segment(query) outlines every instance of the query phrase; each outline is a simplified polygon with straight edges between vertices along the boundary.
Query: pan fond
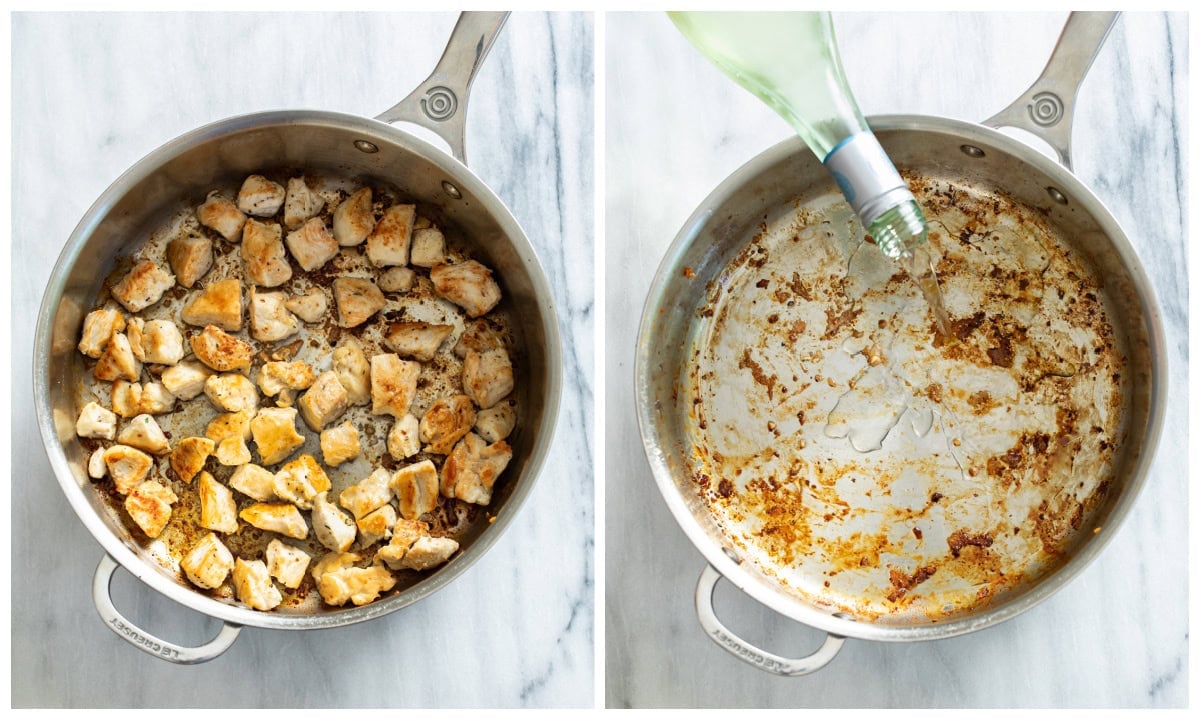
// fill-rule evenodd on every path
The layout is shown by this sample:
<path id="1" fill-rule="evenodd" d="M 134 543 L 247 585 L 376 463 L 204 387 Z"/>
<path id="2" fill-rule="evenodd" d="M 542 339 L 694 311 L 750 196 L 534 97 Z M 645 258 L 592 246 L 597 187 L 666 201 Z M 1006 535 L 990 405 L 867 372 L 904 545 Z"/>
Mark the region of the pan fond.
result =
<path id="1" fill-rule="evenodd" d="M 951 324 L 951 338 L 940 338 L 917 286 L 873 245 L 842 198 L 834 192 L 805 197 L 766 216 L 707 289 L 707 301 L 692 321 L 678 396 L 694 488 L 735 555 L 805 602 L 867 622 L 919 626 L 964 617 L 1014 598 L 1063 564 L 1096 527 L 1097 510 L 1113 492 L 1114 465 L 1123 434 L 1124 356 L 1098 276 L 1040 214 L 988 188 L 905 174 L 929 220 L 929 240 Z"/>

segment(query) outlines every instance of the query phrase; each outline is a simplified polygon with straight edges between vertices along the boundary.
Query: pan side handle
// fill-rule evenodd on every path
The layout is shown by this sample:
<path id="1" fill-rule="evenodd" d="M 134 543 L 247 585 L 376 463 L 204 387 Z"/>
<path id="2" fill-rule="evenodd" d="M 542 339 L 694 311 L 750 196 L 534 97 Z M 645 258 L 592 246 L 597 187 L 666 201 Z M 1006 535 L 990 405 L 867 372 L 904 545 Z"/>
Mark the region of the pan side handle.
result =
<path id="1" fill-rule="evenodd" d="M 110 588 L 112 578 L 119 565 L 106 553 L 101 559 L 93 579 L 93 600 L 98 612 L 109 628 L 120 637 L 141 650 L 156 657 L 173 663 L 186 665 L 202 663 L 213 659 L 225 652 L 237 638 L 241 629 L 240 625 L 225 623 L 220 632 L 214 639 L 199 647 L 185 647 L 158 638 L 140 629 L 123 616 L 112 602 Z"/>
<path id="2" fill-rule="evenodd" d="M 993 128 L 1015 127 L 1031 133 L 1048 143 L 1056 152 L 1059 160 L 1068 170 L 1072 169 L 1070 150 L 1071 130 L 1076 95 L 1089 69 L 1117 18 L 1119 12 L 1071 12 L 1049 60 L 1041 75 L 1028 90 L 1006 108 L 982 123 Z"/>
<path id="3" fill-rule="evenodd" d="M 455 158 L 466 165 L 465 140 L 465 121 L 467 101 L 473 80 L 508 17 L 509 12 L 463 12 L 458 19 L 441 59 L 430 76 L 398 104 L 374 118 L 389 123 L 404 121 L 414 123 L 435 133 L 449 145 Z"/>
<path id="4" fill-rule="evenodd" d="M 711 639 L 732 655 L 762 670 L 783 676 L 793 677 L 810 674 L 825 667 L 839 653 L 845 638 L 828 633 L 824 643 L 814 654 L 796 659 L 786 658 L 761 649 L 739 638 L 716 617 L 711 599 L 717 583 L 723 576 L 710 565 L 706 565 L 697 584 L 695 595 L 696 610 L 700 624 Z"/>

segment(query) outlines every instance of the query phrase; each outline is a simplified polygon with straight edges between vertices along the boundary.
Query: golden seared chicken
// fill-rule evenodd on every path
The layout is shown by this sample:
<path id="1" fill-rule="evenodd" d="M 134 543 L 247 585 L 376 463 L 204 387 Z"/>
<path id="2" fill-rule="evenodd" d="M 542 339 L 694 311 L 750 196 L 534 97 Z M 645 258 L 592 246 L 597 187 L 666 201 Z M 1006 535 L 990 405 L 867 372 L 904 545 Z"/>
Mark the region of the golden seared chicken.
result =
<path id="1" fill-rule="evenodd" d="M 215 455 L 220 464 L 228 466 L 239 466 L 251 461 L 251 455 L 247 443 L 251 436 L 250 425 L 253 414 L 247 411 L 220 414 L 207 425 L 204 436 L 218 444 Z"/>
<path id="2" fill-rule="evenodd" d="M 275 496 L 275 474 L 260 466 L 252 463 L 247 463 L 238 467 L 230 477 L 229 484 L 232 489 L 259 502 L 265 502 L 280 499 Z"/>
<path id="3" fill-rule="evenodd" d="M 311 516 L 314 535 L 322 545 L 331 550 L 341 552 L 348 550 L 353 543 L 357 535 L 357 527 L 353 520 L 335 505 L 327 500 L 327 492 L 321 492 L 313 499 Z"/>
<path id="4" fill-rule="evenodd" d="M 298 319 L 286 307 L 287 295 L 282 292 L 258 292 L 253 286 L 250 291 L 249 311 L 250 316 L 251 336 L 256 340 L 267 342 L 276 342 L 287 338 L 299 332 L 300 327 Z"/>
<path id="5" fill-rule="evenodd" d="M 230 335 L 214 325 L 207 325 L 201 333 L 191 337 L 190 344 L 194 355 L 208 367 L 219 372 L 227 372 L 236 370 L 249 371 L 254 353 L 252 346 L 236 337 Z"/>
<path id="6" fill-rule="evenodd" d="M 214 589 L 220 586 L 234 567 L 235 562 L 232 554 L 229 550 L 214 533 L 210 532 L 201 538 L 184 557 L 180 564 L 188 579 L 197 586 L 206 589 Z"/>
<path id="7" fill-rule="evenodd" d="M 93 401 L 84 406 L 76 423 L 76 434 L 81 437 L 112 440 L 116 437 L 117 417 L 113 412 Z"/>
<path id="8" fill-rule="evenodd" d="M 346 391 L 349 405 L 364 405 L 371 401 L 370 374 L 370 367 L 360 342 L 352 337 L 342 339 L 332 353 L 332 370 L 336 373 L 340 383 Z"/>
<path id="9" fill-rule="evenodd" d="M 320 195 L 310 189 L 302 177 L 290 178 L 287 185 L 284 207 L 284 224 L 287 229 L 293 230 L 303 225 L 305 221 L 319 214 L 324 207 L 325 201 Z"/>
<path id="10" fill-rule="evenodd" d="M 178 497 L 167 487 L 156 481 L 144 481 L 132 488 L 126 497 L 124 505 L 129 515 L 149 538 L 157 538 L 169 521 L 174 503 L 178 501 Z"/>
<path id="11" fill-rule="evenodd" d="M 184 355 L 183 336 L 177 325 L 169 320 L 162 319 L 146 321 L 141 328 L 141 344 L 142 355 L 139 359 L 148 364 L 174 365 L 181 361 Z"/>
<path id="12" fill-rule="evenodd" d="M 215 453 L 216 443 L 209 438 L 199 437 L 188 437 L 180 440 L 170 454 L 169 463 L 172 470 L 177 478 L 186 483 L 190 483 L 198 472 L 202 470 L 208 457 Z"/>
<path id="13" fill-rule="evenodd" d="M 133 353 L 131 346 L 125 333 L 116 332 L 111 337 L 99 358 L 93 370 L 93 375 L 97 380 L 106 381 L 113 381 L 119 379 L 135 382 L 139 379 L 142 368 L 142 364 Z"/>
<path id="14" fill-rule="evenodd" d="M 107 476 L 107 468 L 104 462 L 104 457 L 105 449 L 101 447 L 95 450 L 89 457 L 87 469 L 90 478 L 98 480 Z"/>
<path id="15" fill-rule="evenodd" d="M 175 285 L 175 277 L 157 266 L 153 261 L 143 260 L 135 265 L 123 279 L 111 288 L 111 295 L 121 303 L 127 311 L 134 313 L 142 310 L 158 302 L 166 291 Z"/>
<path id="16" fill-rule="evenodd" d="M 327 310 L 327 299 L 323 292 L 316 290 L 304 295 L 289 297 L 285 302 L 285 307 L 306 323 L 317 323 L 323 318 Z"/>
<path id="17" fill-rule="evenodd" d="M 285 389 L 302 390 L 309 388 L 315 381 L 317 377 L 311 366 L 306 363 L 298 361 L 286 362 L 278 361 L 265 363 L 260 369 L 258 377 L 258 384 L 264 395 L 273 397 Z"/>
<path id="18" fill-rule="evenodd" d="M 203 471 L 199 475 L 197 483 L 201 512 L 199 524 L 203 528 L 228 534 L 238 532 L 237 512 L 237 505 L 231 490 L 216 480 L 210 473 Z"/>
<path id="19" fill-rule="evenodd" d="M 125 315 L 118 310 L 110 308 L 101 308 L 90 312 L 85 316 L 81 339 L 77 347 L 82 354 L 95 359 L 101 357 L 111 338 L 115 333 L 124 331 L 126 327 Z"/>
<path id="20" fill-rule="evenodd" d="M 321 267 L 338 254 L 340 247 L 320 217 L 315 217 L 306 221 L 298 228 L 287 233 L 286 244 L 292 256 L 307 273 Z"/>
<path id="21" fill-rule="evenodd" d="M 386 210 L 367 239 L 367 257 L 374 266 L 402 266 L 408 264 L 409 249 L 415 220 L 415 205 L 401 205 L 392 206 Z"/>
<path id="22" fill-rule="evenodd" d="M 487 319 L 477 319 L 467 324 L 454 349 L 455 355 L 460 358 L 465 358 L 468 352 L 472 350 L 481 353 L 494 349 L 505 347 L 503 340 L 499 334 L 491 327 Z"/>
<path id="23" fill-rule="evenodd" d="M 198 361 L 183 361 L 163 371 L 160 378 L 163 385 L 176 397 L 185 401 L 193 399 L 203 392 L 208 377 L 212 375 L 213 371 Z"/>
<path id="24" fill-rule="evenodd" d="M 506 402 L 502 402 L 478 413 L 474 431 L 490 444 L 507 438 L 514 429 L 516 422 L 516 413 L 513 407 Z"/>
<path id="25" fill-rule="evenodd" d="M 229 242 L 238 242 L 241 238 L 246 216 L 237 206 L 234 202 L 220 196 L 219 191 L 213 191 L 208 196 L 205 202 L 196 209 L 195 214 L 198 221 L 203 225 L 215 231 Z"/>
<path id="26" fill-rule="evenodd" d="M 113 382 L 112 398 L 114 411 L 123 418 L 130 418 L 142 414 L 155 415 L 173 412 L 176 398 L 162 383 L 148 383 L 144 385 L 118 380 Z"/>
<path id="27" fill-rule="evenodd" d="M 367 604 L 378 598 L 379 594 L 394 587 L 396 580 L 385 567 L 373 566 L 368 568 L 348 567 L 336 570 L 325 572 L 317 583 L 318 591 L 325 602 L 331 605 L 338 606 L 350 602 L 357 606 Z"/>
<path id="28" fill-rule="evenodd" d="M 215 408 L 228 413 L 246 411 L 252 415 L 258 409 L 258 390 L 246 376 L 239 373 L 223 373 L 210 376 L 206 379 L 204 392 Z"/>
<path id="29" fill-rule="evenodd" d="M 328 424 L 338 419 L 349 408 L 348 395 L 334 371 L 327 371 L 318 376 L 316 380 L 300 398 L 298 404 L 302 417 L 310 429 L 319 432 Z"/>
<path id="30" fill-rule="evenodd" d="M 408 292 L 413 288 L 416 278 L 416 273 L 408 267 L 396 266 L 387 269 L 379 274 L 378 281 L 378 287 L 386 293 Z"/>
<path id="31" fill-rule="evenodd" d="M 385 341 L 388 347 L 402 357 L 408 357 L 423 362 L 432 361 L 442 343 L 453 331 L 453 325 L 434 324 L 423 322 L 397 322 L 391 324 Z"/>
<path id="32" fill-rule="evenodd" d="M 292 278 L 292 272 L 282 240 L 282 230 L 278 224 L 248 220 L 244 229 L 241 253 L 244 264 L 246 277 L 253 284 L 267 288 L 278 287 Z"/>
<path id="33" fill-rule="evenodd" d="M 419 420 L 411 414 L 406 414 L 405 416 L 396 418 L 387 437 L 387 452 L 393 459 L 402 460 L 410 457 L 418 453 L 421 447 L 419 433 Z"/>
<path id="34" fill-rule="evenodd" d="M 372 203 L 372 193 L 370 188 L 362 188 L 348 197 L 335 209 L 333 217 L 333 234 L 340 246 L 355 246 L 361 244 L 371 233 L 375 225 Z"/>
<path id="35" fill-rule="evenodd" d="M 492 276 L 492 270 L 473 260 L 466 260 L 458 263 L 436 265 L 430 271 L 430 276 L 437 294 L 460 307 L 472 318 L 478 318 L 493 309 L 501 300 L 501 290 Z"/>
<path id="36" fill-rule="evenodd" d="M 237 198 L 237 207 L 241 212 L 258 217 L 270 217 L 275 215 L 283 205 L 286 198 L 286 191 L 283 186 L 260 175 L 254 174 L 247 177 L 240 189 Z"/>
<path id="37" fill-rule="evenodd" d="M 380 354 L 372 357 L 370 363 L 372 406 L 372 414 L 389 414 L 398 418 L 408 414 L 417 386 L 417 382 L 422 367 L 416 362 L 401 360 L 396 354 Z"/>
<path id="38" fill-rule="evenodd" d="M 170 451 L 169 442 L 164 433 L 153 417 L 147 414 L 133 417 L 117 435 L 117 441 L 124 445 L 156 455 L 165 455 Z"/>
<path id="39" fill-rule="evenodd" d="M 425 536 L 418 539 L 408 550 L 399 564 L 399 569 L 407 569 L 421 571 L 433 568 L 446 562 L 459 548 L 458 542 L 450 538 Z"/>
<path id="40" fill-rule="evenodd" d="M 507 466 L 512 456 L 512 448 L 504 441 L 489 444 L 474 433 L 468 433 L 458 444 L 447 458 L 442 469 L 442 495 L 452 497 L 468 502 L 483 505 L 490 503 L 493 486 L 499 476 Z"/>
<path id="41" fill-rule="evenodd" d="M 211 269 L 214 259 L 212 242 L 209 238 L 200 236 L 179 237 L 167 244 L 166 257 L 168 264 L 178 283 L 185 288 L 191 288 Z M 237 231 L 240 233 L 240 224 Z"/>
<path id="42" fill-rule="evenodd" d="M 152 458 L 144 452 L 128 446 L 118 444 L 105 449 L 103 458 L 108 474 L 114 482 L 115 488 L 119 494 L 127 494 L 136 486 L 144 481 L 154 463 Z"/>
<path id="43" fill-rule="evenodd" d="M 303 516 L 294 504 L 286 503 L 256 503 L 247 507 L 240 512 L 239 517 L 251 525 L 262 530 L 278 533 L 287 537 L 302 540 L 308 536 L 308 527 Z"/>
<path id="44" fill-rule="evenodd" d="M 278 606 L 282 601 L 282 595 L 272 582 L 266 566 L 262 561 L 256 560 L 248 562 L 240 558 L 236 558 L 232 574 L 237 599 L 251 608 L 262 611 L 270 610 Z"/>
<path id="45" fill-rule="evenodd" d="M 513 368 L 507 352 L 502 347 L 483 352 L 468 351 L 463 363 L 462 382 L 465 391 L 481 409 L 488 409 L 507 396 L 515 387 Z"/>
<path id="46" fill-rule="evenodd" d="M 345 462 L 358 457 L 361 451 L 361 446 L 358 431 L 351 422 L 347 420 L 338 426 L 324 430 L 320 434 L 320 445 L 324 462 L 329 465 L 335 467 Z"/>
<path id="47" fill-rule="evenodd" d="M 338 325 L 345 328 L 352 328 L 361 325 L 377 312 L 386 306 L 386 300 L 380 290 L 371 279 L 363 278 L 352 278 L 340 277 L 332 282 L 335 302 L 338 312 Z"/>
<path id="48" fill-rule="evenodd" d="M 389 486 L 398 499 L 401 517 L 410 520 L 418 520 L 421 515 L 434 511 L 438 505 L 439 480 L 436 466 L 429 459 L 400 469 L 390 477 Z"/>
<path id="49" fill-rule="evenodd" d="M 293 408 L 274 408 L 262 408 L 250 423 L 251 434 L 262 463 L 266 465 L 272 465 L 283 461 L 304 444 L 305 439 L 296 429 L 297 410 Z"/>
<path id="50" fill-rule="evenodd" d="M 301 509 L 310 510 L 317 496 L 328 491 L 331 487 L 331 483 L 326 473 L 311 455 L 306 453 L 300 455 L 297 459 L 284 465 L 275 475 L 274 490 L 276 497 L 292 503 Z"/>
<path id="51" fill-rule="evenodd" d="M 373 545 L 381 540 L 389 538 L 391 534 L 391 530 L 397 519 L 397 515 L 395 510 L 389 503 L 364 516 L 356 521 L 360 546 L 365 548 Z"/>
<path id="52" fill-rule="evenodd" d="M 439 399 L 430 406 L 420 420 L 420 440 L 425 443 L 424 452 L 445 455 L 449 453 L 457 442 L 471 430 L 476 421 L 476 411 L 471 399 L 465 395 L 457 395 Z"/>
<path id="53" fill-rule="evenodd" d="M 311 556 L 301 549 L 283 542 L 276 538 L 270 541 L 266 550 L 266 562 L 269 574 L 277 580 L 285 587 L 291 589 L 298 588 L 311 561 Z"/>
<path id="54" fill-rule="evenodd" d="M 196 293 L 184 307 L 181 313 L 181 319 L 187 324 L 200 327 L 212 325 L 227 331 L 236 332 L 241 331 L 243 323 L 241 283 L 236 279 L 226 279 L 211 284 Z"/>
<path id="55" fill-rule="evenodd" d="M 340 505 L 350 511 L 356 519 L 361 518 L 383 506 L 389 504 L 392 498 L 392 491 L 390 485 L 391 474 L 384 468 L 377 468 L 366 478 L 348 487 L 341 492 L 338 501 Z"/>
<path id="56" fill-rule="evenodd" d="M 410 263 L 415 266 L 429 268 L 444 263 L 446 259 L 446 246 L 444 234 L 435 227 L 416 229 L 413 234 L 410 255 Z"/>

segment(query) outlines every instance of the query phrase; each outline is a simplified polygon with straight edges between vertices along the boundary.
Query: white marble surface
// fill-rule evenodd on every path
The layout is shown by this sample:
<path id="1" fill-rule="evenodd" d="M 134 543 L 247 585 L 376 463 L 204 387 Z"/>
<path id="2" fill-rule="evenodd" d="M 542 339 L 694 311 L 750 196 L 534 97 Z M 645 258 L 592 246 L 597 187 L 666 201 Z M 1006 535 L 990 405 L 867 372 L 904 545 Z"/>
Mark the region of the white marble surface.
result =
<path id="1" fill-rule="evenodd" d="M 523 13 L 511 17 L 475 83 L 468 120 L 467 146 L 472 168 L 508 205 L 535 245 L 555 293 L 564 343 L 564 393 L 555 443 L 533 494 L 499 542 L 466 573 L 428 600 L 372 622 L 333 630 L 292 632 L 245 629 L 228 653 L 203 666 L 175 667 L 124 644 L 102 623 L 92 606 L 89 584 L 102 549 L 77 520 L 52 475 L 34 423 L 30 383 L 33 324 L 45 282 L 63 244 L 86 209 L 122 171 L 162 143 L 209 121 L 265 109 L 313 108 L 372 116 L 391 106 L 430 73 L 456 20 L 456 14 L 218 14 L 16 14 L 12 21 L 13 218 L 12 509 L 12 705 L 19 707 L 334 707 L 363 706 L 472 707 L 593 706 L 594 610 L 592 431 L 593 335 L 593 164 L 592 15 Z M 220 625 L 173 604 L 121 571 L 115 584 L 117 605 L 146 629 L 187 644 L 206 641 Z M 255 82 L 238 73 L 239 63 L 253 67 Z"/>
<path id="2" fill-rule="evenodd" d="M 695 53 L 662 14 L 610 15 L 606 21 L 606 539 L 606 704 L 610 707 L 680 706 L 753 707 L 1183 707 L 1188 704 L 1187 399 L 1186 197 L 1188 36 L 1186 15 L 1130 14 L 1119 19 L 1080 93 L 1073 134 L 1076 172 L 1112 210 L 1137 249 L 1158 294 L 1166 328 L 1171 388 L 1161 446 L 1146 487 L 1126 522 L 1096 562 L 1052 598 L 1008 623 L 955 639 L 902 645 L 849 640 L 835 661 L 814 675 L 790 680 L 769 676 L 729 655 L 706 638 L 695 618 L 691 595 L 704 562 L 670 515 L 644 460 L 633 406 L 633 348 L 637 323 L 656 265 L 682 224 L 708 193 L 745 161 L 789 134 L 783 122 Z M 848 76 L 865 114 L 922 113 L 979 121 L 1009 104 L 1037 77 L 1061 29 L 1065 14 L 887 15 L 835 14 L 835 23 Z M 722 583 L 717 592 L 718 614 L 747 639 L 787 656 L 814 651 L 822 635 L 781 618 Z"/>

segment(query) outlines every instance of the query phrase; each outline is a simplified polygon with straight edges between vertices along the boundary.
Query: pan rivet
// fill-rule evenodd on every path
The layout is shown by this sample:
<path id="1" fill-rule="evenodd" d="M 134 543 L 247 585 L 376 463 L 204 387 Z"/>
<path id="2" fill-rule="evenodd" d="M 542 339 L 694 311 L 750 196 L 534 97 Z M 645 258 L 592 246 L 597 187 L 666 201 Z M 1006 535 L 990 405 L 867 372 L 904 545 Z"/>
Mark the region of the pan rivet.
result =
<path id="1" fill-rule="evenodd" d="M 1051 198 L 1060 204 L 1067 205 L 1069 201 L 1067 197 L 1060 191 L 1056 188 L 1052 187 L 1047 187 L 1046 189 Z"/>
<path id="2" fill-rule="evenodd" d="M 445 192 L 453 198 L 457 199 L 461 199 L 462 195 L 458 188 L 449 182 L 447 181 L 442 181 L 442 186 Z"/>
<path id="3" fill-rule="evenodd" d="M 353 142 L 357 149 L 365 153 L 377 153 L 379 150 L 378 146 L 370 142 L 363 140 L 357 140 Z"/>
<path id="4" fill-rule="evenodd" d="M 980 148 L 972 145 L 965 144 L 960 146 L 961 151 L 968 156 L 975 158 L 981 158 L 985 156 L 985 152 Z"/>

